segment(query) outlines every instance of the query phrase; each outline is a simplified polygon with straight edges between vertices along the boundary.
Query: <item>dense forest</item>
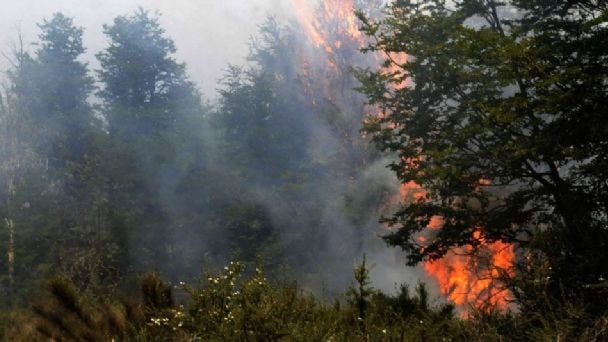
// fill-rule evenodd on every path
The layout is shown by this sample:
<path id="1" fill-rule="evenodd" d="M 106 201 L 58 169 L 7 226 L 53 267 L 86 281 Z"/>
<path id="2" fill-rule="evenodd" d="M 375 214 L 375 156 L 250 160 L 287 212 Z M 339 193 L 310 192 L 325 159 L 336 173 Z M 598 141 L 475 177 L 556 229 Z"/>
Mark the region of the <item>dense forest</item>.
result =
<path id="1" fill-rule="evenodd" d="M 103 25 L 107 46 L 96 54 L 96 69 L 84 61 L 83 29 L 74 18 L 56 12 L 40 22 L 37 43 L 18 47 L 6 56 L 12 64 L 2 79 L 0 106 L 0 338 L 9 341 L 288 340 L 315 341 L 522 341 L 608 341 L 608 90 L 608 5 L 601 1 L 557 1 L 325 0 L 316 6 L 293 0 L 300 8 L 296 20 L 285 22 L 269 16 L 252 35 L 247 63 L 228 66 L 214 96 L 205 99 L 188 75 L 187 66 L 176 58 L 177 46 L 159 23 L 161 14 L 142 8 Z"/>

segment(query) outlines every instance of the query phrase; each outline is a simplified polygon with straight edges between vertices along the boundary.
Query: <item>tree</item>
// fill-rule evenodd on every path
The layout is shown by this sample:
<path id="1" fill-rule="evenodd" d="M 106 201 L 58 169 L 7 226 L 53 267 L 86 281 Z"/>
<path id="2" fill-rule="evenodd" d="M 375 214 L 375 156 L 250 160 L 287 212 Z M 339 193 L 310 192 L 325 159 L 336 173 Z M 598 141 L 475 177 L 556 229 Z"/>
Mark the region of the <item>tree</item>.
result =
<path id="1" fill-rule="evenodd" d="M 356 321 L 362 333 L 365 333 L 366 329 L 365 324 L 366 315 L 370 304 L 370 298 L 376 291 L 370 286 L 371 284 L 369 273 L 372 267 L 367 266 L 365 254 L 361 263 L 356 266 L 353 272 L 354 274 L 355 283 L 348 288 L 346 295 L 347 295 L 349 304 L 355 309 L 356 315 Z"/>
<path id="2" fill-rule="evenodd" d="M 303 173 L 307 164 L 307 141 L 310 136 L 310 116 L 302 110 L 307 106 L 300 97 L 291 95 L 298 72 L 295 65 L 284 61 L 289 58 L 294 58 L 293 47 L 288 37 L 274 20 L 269 20 L 260 29 L 261 39 L 253 46 L 250 57 L 251 66 L 247 68 L 231 67 L 224 80 L 224 89 L 220 90 L 220 111 L 216 120 L 216 126 L 224 131 L 223 139 L 226 150 L 234 164 L 234 170 L 240 174 L 234 176 L 243 177 L 248 181 L 258 182 L 263 186 L 271 186 L 283 180 L 291 174 Z"/>
<path id="3" fill-rule="evenodd" d="M 109 138 L 104 167 L 110 183 L 109 200 L 113 217 L 135 244 L 132 255 L 137 267 L 149 268 L 151 264 L 160 268 L 175 269 L 166 261 L 175 259 L 181 252 L 172 242 L 180 235 L 172 230 L 182 227 L 177 222 L 176 190 L 187 173 L 200 162 L 200 132 L 203 110 L 199 93 L 191 81 L 186 76 L 185 65 L 177 62 L 174 56 L 176 50 L 174 42 L 166 36 L 159 22 L 159 17 L 140 8 L 131 15 L 116 17 L 111 25 L 104 25 L 104 32 L 109 40 L 109 46 L 97 55 L 101 68 L 98 72 L 102 87 L 98 94 L 103 100 L 104 115 L 109 125 Z"/>
<path id="4" fill-rule="evenodd" d="M 353 253 L 360 253 L 359 236 L 351 224 L 347 206 L 355 204 L 348 198 L 350 187 L 357 189 L 354 181 L 365 158 L 358 129 L 361 117 L 355 117 L 363 105 L 362 96 L 352 91 L 347 84 L 356 80 L 345 70 L 346 47 L 339 55 L 325 56 L 323 51 L 318 54 L 308 54 L 307 40 L 297 26 L 282 26 L 270 17 L 260 28 L 257 38 L 253 40 L 248 64 L 245 68 L 232 67 L 225 77 L 217 114 L 213 118 L 220 144 L 219 153 L 223 165 L 228 166 L 226 172 L 240 189 L 232 200 L 228 200 L 223 221 L 227 221 L 230 232 L 238 232 L 241 236 L 232 238 L 234 247 L 243 255 L 251 255 L 281 249 L 276 247 L 276 236 L 283 245 L 287 265 L 296 270 L 301 280 L 313 272 L 321 272 L 319 265 L 328 266 L 327 258 L 335 262 L 335 270 L 344 270 L 344 260 L 350 260 Z M 328 247 L 332 236 L 342 229 L 350 236 L 340 248 Z M 334 39 L 354 44 L 342 31 Z M 374 210 L 366 206 L 364 210 L 352 210 L 361 217 Z M 332 18 L 334 26 L 324 23 L 330 29 L 337 26 L 337 18 Z M 348 274 L 344 272 L 340 281 L 346 282 Z M 363 225 L 369 221 L 360 220 L 356 224 Z"/>
<path id="5" fill-rule="evenodd" d="M 63 273 L 77 283 L 82 290 L 99 285 L 98 279 L 112 283 L 114 250 L 104 215 L 104 202 L 99 185 L 104 182 L 96 172 L 98 140 L 101 130 L 88 99 L 93 90 L 93 80 L 88 74 L 87 65 L 79 60 L 85 50 L 82 44 L 82 29 L 75 26 L 72 19 L 58 13 L 39 25 L 41 32 L 36 50 L 31 54 L 22 49 L 15 52 L 15 63 L 9 71 L 4 102 L 4 115 L 1 123 L 3 131 L 3 161 L 1 177 L 7 185 L 2 194 L 1 210 L 6 221 L 12 250 L 10 281 L 16 284 L 16 294 L 23 296 L 39 278 L 51 272 Z"/>
<path id="6" fill-rule="evenodd" d="M 70 279 L 82 290 L 104 291 L 117 281 L 119 270 L 118 260 L 120 253 L 116 243 L 117 237 L 108 219 L 107 196 L 104 190 L 105 176 L 98 171 L 98 165 L 102 163 L 99 152 L 105 135 L 102 131 L 101 124 L 94 114 L 89 99 L 95 89 L 87 64 L 79 60 L 85 51 L 82 37 L 84 29 L 74 26 L 73 19 L 57 12 L 50 20 L 44 20 L 40 27 L 39 43 L 35 55 L 35 75 L 31 81 L 34 86 L 33 92 L 20 95 L 35 102 L 33 106 L 27 109 L 32 118 L 31 126 L 33 130 L 40 127 L 43 132 L 37 139 L 41 145 L 49 148 L 39 151 L 46 160 L 45 182 L 46 192 L 51 194 L 40 207 L 47 208 L 48 212 L 37 213 L 40 221 L 33 226 L 48 226 L 53 236 L 50 249 L 52 265 L 58 267 L 57 271 Z"/>
<path id="7" fill-rule="evenodd" d="M 212 117 L 214 132 L 218 134 L 218 164 L 226 169 L 224 173 L 224 192 L 233 196 L 227 202 L 225 214 L 218 222 L 227 222 L 243 235 L 235 240 L 245 256 L 273 249 L 276 234 L 280 237 L 287 265 L 305 282 L 317 281 L 328 274 L 332 274 L 329 287 L 347 283 L 350 275 L 344 271 L 354 257 L 371 248 L 385 250 L 375 235 L 377 231 L 377 210 L 386 203 L 395 185 L 383 178 L 372 176 L 384 171 L 380 165 L 382 154 L 368 146 L 360 131 L 362 118 L 365 112 L 365 97 L 352 89 L 358 83 L 350 71 L 350 65 L 375 60 L 356 52 L 361 43 L 361 34 L 354 30 L 356 20 L 347 1 L 333 0 L 319 5 L 314 12 L 320 16 L 300 18 L 301 22 L 283 26 L 271 17 L 261 26 L 257 36 L 252 41 L 248 64 L 244 67 L 230 67 L 222 85 L 217 114 Z M 271 234 L 258 234 L 256 221 L 271 223 Z M 375 0 L 365 3 L 371 9 L 377 8 Z M 254 237 L 258 243 L 248 243 Z M 266 210 L 257 210 L 261 204 Z"/>
<path id="8" fill-rule="evenodd" d="M 78 60 L 85 51 L 82 40 L 83 29 L 75 26 L 72 19 L 60 13 L 55 13 L 51 20 L 44 20 L 39 27 L 42 32 L 39 37 L 40 41 L 39 47 L 36 53 L 36 61 L 40 70 L 38 77 L 34 80 L 37 90 L 36 94 L 28 94 L 39 106 L 32 115 L 36 115 L 43 120 L 55 121 L 56 125 L 50 124 L 62 137 L 55 144 L 54 157 L 72 161 L 81 159 L 86 145 L 85 138 L 92 128 L 94 119 L 88 99 L 94 89 L 93 80 L 88 74 L 87 64 Z"/>
<path id="9" fill-rule="evenodd" d="M 382 52 L 387 57 L 384 70 L 359 70 L 358 75 L 370 103 L 381 108 L 383 115 L 367 118 L 365 128 L 380 149 L 396 152 L 397 158 L 390 166 L 402 183 L 415 182 L 427 190 L 426 198 L 404 207 L 385 221 L 395 230 L 384 239 L 391 245 L 399 246 L 409 253 L 408 264 L 438 259 L 455 247 L 466 245 L 480 247 L 480 236 L 487 242 L 500 241 L 516 244 L 527 257 L 521 260 L 527 267 L 531 258 L 540 255 L 550 296 L 560 300 L 584 300 L 591 310 L 607 310 L 599 300 L 602 291 L 595 286 L 608 272 L 608 215 L 607 139 L 608 117 L 604 114 L 607 102 L 608 66 L 605 61 L 608 53 L 608 5 L 594 1 L 461 1 L 450 4 L 440 0 L 409 1 L 401 0 L 389 6 L 384 21 L 371 21 L 361 14 L 364 32 L 374 40 L 366 50 Z M 422 241 L 419 237 L 434 216 L 442 216 L 445 224 Z M 395 55 L 408 54 L 407 63 L 396 63 Z M 397 87 L 403 82 L 410 82 L 408 87 Z"/>
<path id="10" fill-rule="evenodd" d="M 87 64 L 78 60 L 85 50 L 82 44 L 83 29 L 75 26 L 73 20 L 57 12 L 50 20 L 45 20 L 39 25 L 40 31 L 38 47 L 33 57 L 23 50 L 16 53 L 17 64 L 9 74 L 16 101 L 16 106 L 34 131 L 34 136 L 28 138 L 37 152 L 44 158 L 51 158 L 48 162 L 51 166 L 64 167 L 66 162 L 80 160 L 86 145 L 84 139 L 91 129 L 94 119 L 88 99 L 94 89 L 93 80 L 88 74 Z"/>
<path id="11" fill-rule="evenodd" d="M 176 51 L 174 42 L 166 37 L 158 21 L 159 18 L 141 8 L 130 16 L 120 16 L 115 18 L 112 25 L 104 25 L 104 32 L 110 40 L 110 46 L 97 55 L 102 68 L 97 72 L 104 87 L 98 94 L 105 100 L 110 130 L 124 134 L 135 133 L 157 133 L 167 128 L 174 127 L 180 118 L 176 110 L 189 108 L 193 111 L 200 107 L 198 94 L 193 85 L 185 76 L 185 65 L 177 62 L 173 56 Z"/>

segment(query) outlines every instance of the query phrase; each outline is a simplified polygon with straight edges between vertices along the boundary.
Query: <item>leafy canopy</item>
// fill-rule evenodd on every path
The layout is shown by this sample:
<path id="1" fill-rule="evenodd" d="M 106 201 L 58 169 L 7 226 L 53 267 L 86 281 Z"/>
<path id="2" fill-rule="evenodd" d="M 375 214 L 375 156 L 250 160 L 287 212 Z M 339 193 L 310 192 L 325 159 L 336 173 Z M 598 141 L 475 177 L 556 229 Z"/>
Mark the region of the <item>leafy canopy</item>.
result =
<path id="1" fill-rule="evenodd" d="M 605 249 L 608 245 L 606 210 L 608 206 L 607 147 L 608 117 L 605 113 L 607 103 L 608 7 L 604 2 L 590 1 L 421 1 L 397 0 L 388 7 L 385 20 L 373 21 L 359 14 L 371 42 L 366 50 L 382 53 L 388 57 L 382 70 L 358 70 L 357 74 L 370 103 L 379 107 L 384 115 L 366 118 L 365 129 L 380 149 L 396 152 L 398 158 L 390 165 L 403 183 L 413 181 L 429 191 L 425 198 L 404 207 L 386 220 L 395 230 L 385 238 L 390 245 L 399 246 L 409 253 L 409 264 L 442 258 L 451 248 L 465 245 L 480 246 L 476 231 L 486 240 L 509 242 L 529 251 L 540 251 L 555 291 L 572 284 L 572 291 L 583 291 L 608 273 Z M 418 237 L 435 215 L 444 217 L 444 224 L 423 242 Z M 398 54 L 408 54 L 407 63 L 399 63 Z"/>

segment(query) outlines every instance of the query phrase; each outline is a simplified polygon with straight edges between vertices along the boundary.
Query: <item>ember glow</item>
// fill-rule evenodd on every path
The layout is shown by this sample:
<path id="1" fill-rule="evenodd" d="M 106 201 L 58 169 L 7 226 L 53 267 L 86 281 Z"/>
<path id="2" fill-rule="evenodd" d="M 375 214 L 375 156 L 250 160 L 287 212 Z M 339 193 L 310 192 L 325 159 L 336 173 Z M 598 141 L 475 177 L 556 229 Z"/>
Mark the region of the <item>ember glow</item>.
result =
<path id="1" fill-rule="evenodd" d="M 447 254 L 443 259 L 432 262 L 425 262 L 422 266 L 431 280 L 436 282 L 440 292 L 456 305 L 465 318 L 471 306 L 484 310 L 507 309 L 509 305 L 509 293 L 500 286 L 499 278 L 504 275 L 511 275 L 515 256 L 513 246 L 501 242 L 485 243 L 481 228 L 475 234 L 481 246 L 477 251 L 476 255 L 472 256 L 473 248 L 469 246 L 458 248 Z M 313 47 L 323 52 L 325 56 L 327 69 L 334 72 L 343 72 L 341 64 L 341 55 L 357 53 L 365 42 L 363 35 L 358 29 L 357 19 L 354 13 L 354 5 L 352 0 L 324 0 L 317 10 L 310 0 L 292 0 L 297 18 L 305 35 Z M 395 80 L 393 86 L 395 90 L 407 87 L 410 81 L 403 72 L 402 65 L 407 62 L 407 53 L 395 53 L 388 56 L 370 56 L 370 64 L 380 65 L 379 61 L 390 60 L 389 66 L 384 68 L 384 72 Z M 401 185 L 398 199 L 389 201 L 387 208 L 399 202 L 404 204 L 426 200 L 426 191 L 414 181 Z M 422 245 L 431 236 L 433 231 L 443 227 L 443 219 L 437 215 L 431 219 L 426 232 L 417 237 Z M 331 98 L 331 89 L 327 89 L 325 96 Z M 488 185 L 486 180 L 481 180 L 479 186 Z M 389 113 L 377 113 L 378 116 L 385 116 Z"/>
<path id="2" fill-rule="evenodd" d="M 358 40 L 362 40 L 362 33 L 358 30 L 357 20 L 354 14 L 354 5 L 352 0 L 328 0 L 324 1 L 321 7 L 321 12 L 319 16 L 311 6 L 310 1 L 302 0 L 293 0 L 293 4 L 298 19 L 310 40 L 317 47 L 322 47 L 329 53 L 333 53 L 334 49 L 340 49 L 343 43 L 340 39 L 332 39 L 332 36 L 339 37 L 347 36 Z M 327 23 L 329 22 L 336 23 L 336 26 L 331 28 L 321 25 L 322 22 Z M 332 29 L 335 32 L 327 32 Z"/>
<path id="3" fill-rule="evenodd" d="M 511 297 L 509 291 L 502 286 L 501 278 L 513 276 L 513 267 L 515 255 L 513 246 L 499 241 L 491 243 L 485 241 L 483 234 L 483 229 L 479 228 L 474 233 L 474 238 L 479 241 L 479 246 L 475 251 L 471 245 L 453 249 L 440 260 L 424 262 L 422 266 L 429 277 L 436 282 L 440 292 L 448 298 L 457 308 L 463 317 L 467 317 L 471 307 L 487 311 L 499 310 L 503 311 L 509 309 Z M 409 182 L 401 186 L 400 194 L 404 204 L 426 200 L 426 191 L 420 186 L 414 182 Z M 443 218 L 434 215 L 427 226 L 427 231 L 416 238 L 423 246 L 429 239 L 429 235 L 443 226 Z M 484 180 L 479 183 L 487 186 L 488 181 Z"/>
<path id="4" fill-rule="evenodd" d="M 329 62 L 335 68 L 337 63 L 333 60 L 338 57 L 340 51 L 344 49 L 352 50 L 352 42 L 355 42 L 355 49 L 362 48 L 364 42 L 362 33 L 358 30 L 357 19 L 354 13 L 355 8 L 352 0 L 325 0 L 317 11 L 313 8 L 310 0 L 291 0 L 298 20 L 308 38 L 314 47 L 322 49 L 328 56 Z"/>
<path id="5" fill-rule="evenodd" d="M 487 311 L 508 309 L 510 301 L 510 294 L 502 285 L 500 279 L 506 275 L 512 275 L 512 268 L 514 257 L 513 246 L 502 242 L 487 243 L 483 242 L 483 237 L 478 237 L 482 242 L 481 252 L 474 256 L 469 255 L 473 249 L 469 246 L 462 247 L 450 252 L 443 258 L 437 261 L 424 263 L 423 268 L 437 283 L 441 292 L 460 309 L 465 318 L 471 306 Z"/>

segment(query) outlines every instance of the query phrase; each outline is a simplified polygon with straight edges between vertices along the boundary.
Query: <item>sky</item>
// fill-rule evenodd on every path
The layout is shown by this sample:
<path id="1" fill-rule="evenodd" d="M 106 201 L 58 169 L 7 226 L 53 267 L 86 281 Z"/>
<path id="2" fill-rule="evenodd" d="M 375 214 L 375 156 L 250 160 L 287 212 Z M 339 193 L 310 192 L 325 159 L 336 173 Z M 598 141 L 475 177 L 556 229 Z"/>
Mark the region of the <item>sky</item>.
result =
<path id="1" fill-rule="evenodd" d="M 243 64 L 248 52 L 248 43 L 252 35 L 268 15 L 276 16 L 280 20 L 290 20 L 292 11 L 291 0 L 0 0 L 0 50 L 5 55 L 10 55 L 16 45 L 19 30 L 21 31 L 25 48 L 33 49 L 31 43 L 37 40 L 39 31 L 36 25 L 56 12 L 60 12 L 74 18 L 75 24 L 84 28 L 84 43 L 88 51 L 84 58 L 94 70 L 99 67 L 93 56 L 106 46 L 107 41 L 102 31 L 102 25 L 111 22 L 114 17 L 132 13 L 140 6 L 151 11 L 158 11 L 162 14 L 160 21 L 168 36 L 174 40 L 178 50 L 177 59 L 187 64 L 189 76 L 196 82 L 205 97 L 214 98 L 217 84 L 228 64 Z M 6 70 L 9 64 L 4 56 L 0 56 L 0 70 Z"/>

